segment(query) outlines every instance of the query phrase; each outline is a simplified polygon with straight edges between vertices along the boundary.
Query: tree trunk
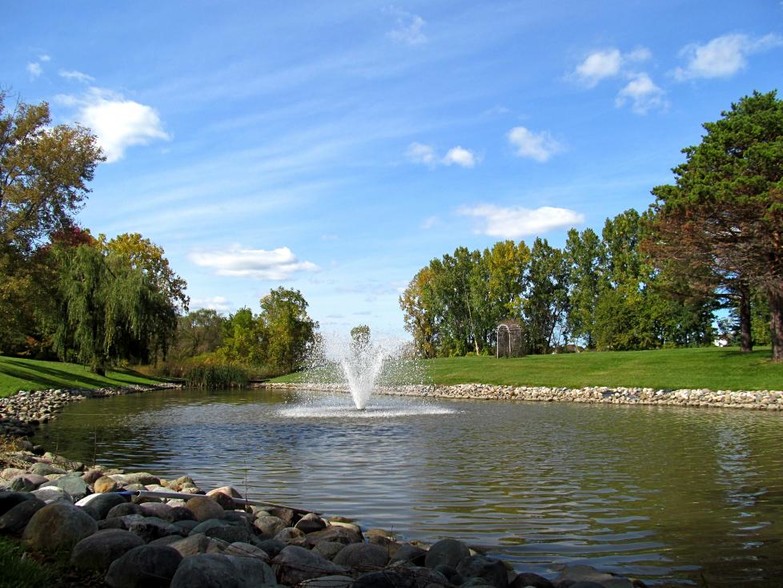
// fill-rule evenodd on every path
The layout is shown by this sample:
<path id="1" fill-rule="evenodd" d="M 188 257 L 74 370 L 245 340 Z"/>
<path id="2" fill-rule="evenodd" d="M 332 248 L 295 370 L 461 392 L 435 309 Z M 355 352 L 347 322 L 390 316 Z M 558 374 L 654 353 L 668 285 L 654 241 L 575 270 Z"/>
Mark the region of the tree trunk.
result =
<path id="1" fill-rule="evenodd" d="M 771 286 L 768 290 L 768 300 L 771 318 L 770 319 L 770 327 L 772 346 L 772 359 L 776 362 L 783 362 L 783 282 Z"/>
<path id="2" fill-rule="evenodd" d="M 751 352 L 753 348 L 752 332 L 751 327 L 751 300 L 750 289 L 746 284 L 742 283 L 738 288 L 738 294 L 739 296 L 738 305 L 740 328 L 740 344 L 742 352 Z"/>

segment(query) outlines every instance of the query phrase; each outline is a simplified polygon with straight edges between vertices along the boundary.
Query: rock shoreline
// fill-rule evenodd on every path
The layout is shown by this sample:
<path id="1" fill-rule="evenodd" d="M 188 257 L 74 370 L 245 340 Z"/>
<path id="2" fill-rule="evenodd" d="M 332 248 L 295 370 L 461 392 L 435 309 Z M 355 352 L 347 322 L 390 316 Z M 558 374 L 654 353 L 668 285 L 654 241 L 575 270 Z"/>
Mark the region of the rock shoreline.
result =
<path id="1" fill-rule="evenodd" d="M 281 586 L 323 588 L 447 588 L 452 586 L 510 588 L 643 588 L 643 582 L 607 573 L 583 565 L 565 566 L 551 579 L 533 573 L 517 572 L 501 560 L 488 556 L 455 539 L 442 539 L 431 545 L 403 541 L 383 529 L 365 529 L 347 520 L 280 505 L 247 501 L 230 485 L 204 493 L 189 476 L 167 481 L 148 473 L 85 467 L 49 453 L 39 456 L 23 450 L 4 454 L 7 467 L 0 472 L 0 534 L 18 538 L 28 552 L 66 563 L 76 577 L 70 585 L 99 581 L 113 588 L 164 586 L 175 588 L 248 588 Z"/>
<path id="2" fill-rule="evenodd" d="M 666 406 L 729 408 L 777 411 L 783 410 L 783 391 L 773 390 L 751 391 L 738 391 L 698 389 L 684 389 L 670 390 L 630 387 L 588 387 L 577 389 L 561 387 L 523 386 L 504 386 L 473 383 L 444 386 L 405 386 L 381 388 L 376 392 L 382 394 L 466 400 L 489 400 L 543 402 L 560 402 Z M 275 389 L 289 389 L 304 388 L 325 391 L 346 391 L 343 386 L 332 384 L 313 384 L 263 383 L 264 387 Z"/>

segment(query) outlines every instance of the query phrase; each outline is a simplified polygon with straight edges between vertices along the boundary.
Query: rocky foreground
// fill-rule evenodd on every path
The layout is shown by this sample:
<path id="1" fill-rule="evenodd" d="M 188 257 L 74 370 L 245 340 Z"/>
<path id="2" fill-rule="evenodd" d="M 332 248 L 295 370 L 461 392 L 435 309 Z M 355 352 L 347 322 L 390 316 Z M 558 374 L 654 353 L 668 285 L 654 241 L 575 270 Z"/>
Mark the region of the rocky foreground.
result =
<path id="1" fill-rule="evenodd" d="M 137 388 L 122 390 L 79 391 L 53 390 L 20 393 L 0 400 L 0 435 L 6 439 L 0 458 L 0 534 L 18 538 L 29 553 L 66 563 L 79 576 L 114 587 L 156 586 L 221 588 L 274 586 L 345 587 L 420 587 L 483 586 L 521 588 L 639 588 L 643 582 L 604 573 L 587 566 L 563 567 L 556 577 L 546 578 L 536 574 L 515 571 L 504 562 L 478 552 L 456 539 L 443 539 L 429 546 L 402 540 L 387 531 L 363 528 L 349 521 L 288 507 L 245 500 L 231 485 L 204 493 L 189 476 L 167 481 L 149 473 L 89 468 L 33 447 L 28 439 L 37 425 L 54 417 L 64 405 L 87 398 L 142 391 Z M 558 401 L 729 407 L 774 410 L 783 409 L 783 392 L 714 392 L 703 390 L 662 391 L 634 388 L 591 388 L 576 390 L 557 388 L 503 387 L 472 384 L 448 387 L 396 388 L 385 393 L 478 400 Z"/>

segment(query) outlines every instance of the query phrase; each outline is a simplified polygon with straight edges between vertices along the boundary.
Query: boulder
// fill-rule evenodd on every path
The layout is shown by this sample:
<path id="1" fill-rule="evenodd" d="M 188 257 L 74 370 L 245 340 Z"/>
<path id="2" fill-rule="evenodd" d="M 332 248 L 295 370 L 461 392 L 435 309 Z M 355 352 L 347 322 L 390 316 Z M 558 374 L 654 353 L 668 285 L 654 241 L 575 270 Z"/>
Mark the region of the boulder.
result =
<path id="1" fill-rule="evenodd" d="M 14 477 L 10 480 L 9 487 L 11 491 L 20 492 L 28 492 L 36 489 L 45 483 L 50 482 L 46 477 L 39 475 L 30 473 L 26 473 Z"/>
<path id="2" fill-rule="evenodd" d="M 129 531 L 116 529 L 100 530 L 78 542 L 72 550 L 70 562 L 74 567 L 81 570 L 98 572 L 105 574 L 112 562 L 130 550 L 144 544 L 143 540 L 137 535 Z"/>
<path id="3" fill-rule="evenodd" d="M 20 502 L 0 516 L 0 532 L 20 536 L 32 517 L 36 512 L 47 504 L 41 500 L 34 497 Z"/>
<path id="4" fill-rule="evenodd" d="M 274 538 L 275 539 L 287 545 L 293 545 L 302 546 L 306 544 L 306 535 L 301 531 L 293 527 L 286 527 L 276 534 Z"/>
<path id="5" fill-rule="evenodd" d="M 285 522 L 280 518 L 270 515 L 262 515 L 255 518 L 253 522 L 254 527 L 265 537 L 274 537 L 277 533 L 286 528 Z"/>
<path id="6" fill-rule="evenodd" d="M 300 546 L 290 545 L 282 550 L 272 561 L 273 566 L 278 582 L 285 585 L 295 586 L 310 579 L 326 575 L 345 575 L 348 570 L 333 563 L 317 553 Z"/>
<path id="7" fill-rule="evenodd" d="M 61 489 L 71 496 L 75 502 L 86 496 L 91 491 L 79 472 L 71 472 L 55 480 L 43 484 L 40 488 L 52 486 Z"/>
<path id="8" fill-rule="evenodd" d="M 29 472 L 42 476 L 46 476 L 54 474 L 67 474 L 66 470 L 56 465 L 44 462 L 37 462 L 29 468 Z"/>
<path id="9" fill-rule="evenodd" d="M 119 485 L 115 479 L 109 476 L 102 475 L 92 482 L 93 491 L 97 493 L 115 492 L 119 489 Z"/>
<path id="10" fill-rule="evenodd" d="M 307 580 L 301 584 L 302 588 L 352 588 L 354 584 L 354 580 L 352 577 L 343 575 L 329 575 Z"/>
<path id="11" fill-rule="evenodd" d="M 160 484 L 160 478 L 149 473 L 145 472 L 133 472 L 135 473 L 116 474 L 112 474 L 112 478 L 123 487 L 138 485 L 145 486 L 155 484 Z"/>
<path id="12" fill-rule="evenodd" d="M 517 575 L 509 585 L 512 588 L 555 588 L 554 584 L 546 578 L 537 574 L 529 572 L 524 572 Z"/>
<path id="13" fill-rule="evenodd" d="M 51 503 L 59 501 L 67 502 L 73 504 L 74 500 L 72 496 L 62 488 L 54 486 L 43 486 L 31 492 L 33 495 L 47 503 Z"/>
<path id="14" fill-rule="evenodd" d="M 142 515 L 143 513 L 142 507 L 138 504 L 130 502 L 124 502 L 112 507 L 108 512 L 104 518 L 108 519 L 113 518 L 119 518 L 134 514 Z"/>
<path id="15" fill-rule="evenodd" d="M 392 556 L 392 561 L 408 562 L 418 566 L 424 565 L 427 551 L 420 547 L 409 543 L 403 543 L 395 550 Z"/>
<path id="16" fill-rule="evenodd" d="M 313 513 L 309 513 L 305 515 L 296 523 L 295 528 L 296 528 L 302 531 L 306 534 L 313 532 L 320 531 L 326 528 L 327 522 L 319 516 Z"/>
<path id="17" fill-rule="evenodd" d="M 43 507 L 33 514 L 22 535 L 22 540 L 26 547 L 33 551 L 49 553 L 69 552 L 79 541 L 96 532 L 98 528 L 96 521 L 82 509 L 66 502 L 54 502 Z"/>
<path id="18" fill-rule="evenodd" d="M 165 536 L 172 535 L 183 536 L 187 534 L 182 528 L 156 517 L 138 517 L 138 515 L 132 515 L 133 519 L 127 523 L 127 530 L 136 534 L 142 538 L 145 544 Z"/>
<path id="19" fill-rule="evenodd" d="M 336 554 L 333 560 L 335 564 L 356 570 L 362 572 L 381 569 L 387 565 L 389 559 L 388 550 L 380 545 L 368 543 L 353 543 L 346 546 Z"/>
<path id="20" fill-rule="evenodd" d="M 192 533 L 202 533 L 210 537 L 221 539 L 229 543 L 238 542 L 249 542 L 252 536 L 249 523 L 243 522 L 230 522 L 218 519 L 211 519 L 200 523 L 192 529 Z"/>
<path id="21" fill-rule="evenodd" d="M 275 576 L 270 566 L 260 559 L 221 554 L 199 554 L 185 559 L 178 568 L 171 581 L 170 588 L 263 588 L 276 584 Z"/>
<path id="22" fill-rule="evenodd" d="M 112 562 L 104 579 L 106 584 L 113 588 L 165 588 L 169 586 L 174 575 L 183 558 L 179 552 L 168 546 L 142 545 L 131 549 Z"/>
<path id="23" fill-rule="evenodd" d="M 348 526 L 338 525 L 333 523 L 321 531 L 315 531 L 306 535 L 306 544 L 310 546 L 314 545 L 322 541 L 329 541 L 347 544 L 363 542 L 363 536 L 360 529 L 352 525 Z"/>
<path id="24" fill-rule="evenodd" d="M 440 565 L 445 565 L 456 568 L 460 561 L 470 556 L 470 550 L 463 542 L 453 539 L 447 538 L 437 542 L 430 547 L 425 558 L 425 566 L 432 569 Z"/>
<path id="25" fill-rule="evenodd" d="M 119 505 L 128 504 L 127 500 L 124 496 L 114 493 L 104 493 L 102 494 L 91 494 L 76 502 L 76 506 L 80 506 L 97 521 L 105 519 L 110 511 Z"/>
<path id="26" fill-rule="evenodd" d="M 175 549 L 185 558 L 202 553 L 221 551 L 220 547 L 222 543 L 217 540 L 212 539 L 201 533 L 193 533 L 169 545 Z"/>
<path id="27" fill-rule="evenodd" d="M 269 555 L 261 548 L 249 543 L 243 542 L 234 542 L 227 546 L 223 553 L 230 555 L 241 557 L 252 557 L 257 558 L 267 563 L 269 563 L 271 559 Z"/>
<path id="28" fill-rule="evenodd" d="M 197 495 L 188 500 L 185 505 L 194 515 L 196 520 L 201 521 L 212 519 L 219 519 L 223 518 L 224 510 L 217 502 L 203 495 Z"/>
<path id="29" fill-rule="evenodd" d="M 34 498 L 34 494 L 27 492 L 0 491 L 0 516 L 21 502 Z"/>
<path id="30" fill-rule="evenodd" d="M 508 588 L 508 572 L 504 564 L 499 560 L 480 555 L 474 555 L 461 560 L 457 566 L 457 572 L 464 578 L 480 578 L 496 588 Z"/>

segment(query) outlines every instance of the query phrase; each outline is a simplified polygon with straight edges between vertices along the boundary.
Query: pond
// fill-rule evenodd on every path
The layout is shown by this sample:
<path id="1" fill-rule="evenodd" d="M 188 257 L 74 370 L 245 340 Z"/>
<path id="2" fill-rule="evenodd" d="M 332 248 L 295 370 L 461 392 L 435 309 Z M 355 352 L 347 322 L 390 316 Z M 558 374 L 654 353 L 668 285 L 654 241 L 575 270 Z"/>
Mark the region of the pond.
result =
<path id="1" fill-rule="evenodd" d="M 329 396 L 318 392 L 255 390 L 214 392 L 164 391 L 85 401 L 68 406 L 56 420 L 41 428 L 36 441 L 73 459 L 173 478 L 188 474 L 204 489 L 231 483 L 252 500 L 263 500 L 350 517 L 365 528 L 378 527 L 393 531 L 402 539 L 433 542 L 446 536 L 461 539 L 513 564 L 516 569 L 552 576 L 558 563 L 581 563 L 639 578 L 652 585 L 771 586 L 783 579 L 783 414 L 723 409 L 419 399 L 376 395 L 364 411 L 353 410 L 348 395 Z"/>

